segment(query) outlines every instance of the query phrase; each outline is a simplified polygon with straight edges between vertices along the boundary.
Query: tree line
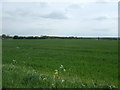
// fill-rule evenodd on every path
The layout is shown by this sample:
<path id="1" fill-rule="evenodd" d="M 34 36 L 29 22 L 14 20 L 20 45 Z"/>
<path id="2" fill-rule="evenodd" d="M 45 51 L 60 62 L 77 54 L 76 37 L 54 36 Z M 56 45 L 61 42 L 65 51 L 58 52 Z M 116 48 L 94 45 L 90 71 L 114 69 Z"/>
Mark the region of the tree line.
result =
<path id="1" fill-rule="evenodd" d="M 97 40 L 101 39 L 105 39 L 112 40 L 110 39 L 114 40 L 118 40 L 118 38 L 114 37 L 72 37 L 74 36 L 68 37 L 63 37 L 49 36 L 19 36 L 17 35 L 11 36 L 4 34 L 1 35 L 3 36 L 0 36 L 2 39 L 97 39 Z"/>

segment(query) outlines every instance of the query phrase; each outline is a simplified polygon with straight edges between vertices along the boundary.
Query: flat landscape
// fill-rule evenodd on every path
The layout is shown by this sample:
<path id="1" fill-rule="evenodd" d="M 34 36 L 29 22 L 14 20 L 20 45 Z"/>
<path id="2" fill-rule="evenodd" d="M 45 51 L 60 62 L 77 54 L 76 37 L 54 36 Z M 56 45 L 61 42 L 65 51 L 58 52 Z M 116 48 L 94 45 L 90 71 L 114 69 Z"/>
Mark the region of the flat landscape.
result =
<path id="1" fill-rule="evenodd" d="M 3 69 L 2 73 L 3 83 L 3 88 L 113 88 L 118 87 L 118 41 L 116 40 L 107 40 L 85 39 L 34 39 L 36 40 L 28 39 L 22 39 L 18 40 L 12 39 L 6 39 L 2 41 L 2 61 Z"/>

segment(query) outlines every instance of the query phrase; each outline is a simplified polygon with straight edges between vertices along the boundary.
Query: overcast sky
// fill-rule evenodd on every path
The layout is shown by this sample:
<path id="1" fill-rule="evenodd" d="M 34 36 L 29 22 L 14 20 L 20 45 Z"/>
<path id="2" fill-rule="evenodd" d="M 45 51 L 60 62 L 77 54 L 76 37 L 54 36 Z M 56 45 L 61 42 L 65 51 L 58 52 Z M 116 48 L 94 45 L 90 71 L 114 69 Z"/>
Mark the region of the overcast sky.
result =
<path id="1" fill-rule="evenodd" d="M 3 28 L 2 32 L 9 35 L 39 35 L 39 36 L 43 35 L 62 36 L 117 36 L 118 34 L 118 19 L 117 21 L 118 15 L 118 3 L 116 2 L 111 2 L 107 1 L 97 2 L 98 1 L 94 2 L 48 2 L 4 2 L 3 5 L 3 10 L 2 15 L 3 13 L 2 24 Z"/>

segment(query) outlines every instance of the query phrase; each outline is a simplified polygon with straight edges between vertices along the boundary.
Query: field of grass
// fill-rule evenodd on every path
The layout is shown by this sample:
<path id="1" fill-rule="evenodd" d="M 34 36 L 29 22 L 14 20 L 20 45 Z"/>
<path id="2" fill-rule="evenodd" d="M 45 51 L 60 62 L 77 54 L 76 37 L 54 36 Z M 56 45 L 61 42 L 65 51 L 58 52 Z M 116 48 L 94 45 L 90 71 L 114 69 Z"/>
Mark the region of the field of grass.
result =
<path id="1" fill-rule="evenodd" d="M 118 87 L 118 47 L 117 40 L 102 40 L 74 39 L 52 39 L 30 40 L 13 40 L 7 39 L 9 40 L 4 40 L 2 41 L 3 45 L 2 48 L 3 70 L 3 76 L 2 74 L 3 82 L 3 88 L 114 88 Z"/>

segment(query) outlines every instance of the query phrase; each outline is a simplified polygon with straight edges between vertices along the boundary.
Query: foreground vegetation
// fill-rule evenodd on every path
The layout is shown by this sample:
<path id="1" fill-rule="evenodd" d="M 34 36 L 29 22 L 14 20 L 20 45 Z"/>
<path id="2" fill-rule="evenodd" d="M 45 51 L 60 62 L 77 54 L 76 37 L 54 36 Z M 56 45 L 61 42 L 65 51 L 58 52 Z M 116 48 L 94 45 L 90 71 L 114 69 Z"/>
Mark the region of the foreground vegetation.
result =
<path id="1" fill-rule="evenodd" d="M 23 39 L 19 40 L 15 40 L 9 39 L 7 40 L 3 40 L 3 88 L 56 88 L 117 88 L 118 86 L 118 58 L 117 45 L 118 45 L 116 40 L 92 40 L 70 39 L 72 40 L 66 39 L 52 39 L 30 40 L 25 40 Z"/>

